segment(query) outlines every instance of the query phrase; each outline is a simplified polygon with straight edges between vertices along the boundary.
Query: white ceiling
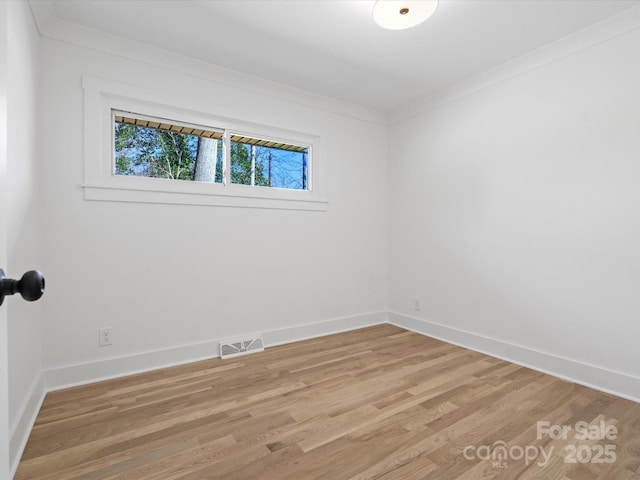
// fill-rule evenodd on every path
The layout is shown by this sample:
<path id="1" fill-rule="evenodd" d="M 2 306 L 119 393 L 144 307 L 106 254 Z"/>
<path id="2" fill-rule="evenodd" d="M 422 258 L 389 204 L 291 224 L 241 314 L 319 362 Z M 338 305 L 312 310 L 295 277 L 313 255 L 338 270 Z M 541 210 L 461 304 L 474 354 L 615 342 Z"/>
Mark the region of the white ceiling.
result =
<path id="1" fill-rule="evenodd" d="M 182 54 L 220 66 L 340 100 L 384 111 L 400 108 L 444 88 L 469 78 L 640 4 L 640 0 L 441 0 L 434 16 L 414 29 L 395 31 L 381 29 L 372 20 L 372 0 L 52 0 L 57 18 Z"/>

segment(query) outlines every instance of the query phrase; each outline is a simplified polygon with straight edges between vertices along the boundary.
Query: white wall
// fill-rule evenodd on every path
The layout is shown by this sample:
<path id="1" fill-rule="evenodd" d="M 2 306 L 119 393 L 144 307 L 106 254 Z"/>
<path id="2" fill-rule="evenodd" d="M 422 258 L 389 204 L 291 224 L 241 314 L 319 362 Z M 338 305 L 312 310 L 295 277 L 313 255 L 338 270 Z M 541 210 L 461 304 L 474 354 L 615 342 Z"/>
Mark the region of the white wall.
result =
<path id="1" fill-rule="evenodd" d="M 177 58 L 166 54 L 166 68 L 45 38 L 42 57 L 44 83 L 42 116 L 43 174 L 43 214 L 44 262 L 47 275 L 47 321 L 45 325 L 44 362 L 54 372 L 73 366 L 205 342 L 239 334 L 270 331 L 355 316 L 366 320 L 371 312 L 383 319 L 386 308 L 386 151 L 386 130 L 384 126 L 282 98 L 216 82 L 215 75 L 194 74 L 201 65 L 180 60 L 184 72 L 177 71 Z M 81 80 L 83 74 L 164 92 L 180 92 L 189 103 L 198 100 L 204 112 L 320 135 L 327 141 L 321 160 L 328 165 L 328 211 L 320 212 L 84 201 L 83 196 L 83 102 Z M 97 348 L 98 327 L 113 326 L 114 346 Z M 108 369 L 92 372 L 94 377 L 119 373 Z M 73 375 L 52 380 L 53 385 L 73 381 Z M 127 56 L 139 55 L 136 45 L 131 44 Z"/>
<path id="2" fill-rule="evenodd" d="M 499 355 L 526 362 L 519 354 L 544 354 L 551 363 L 543 368 L 640 399 L 640 356 L 637 344 L 640 333 L 640 187 L 640 62 L 640 30 L 633 30 L 443 104 L 427 112 L 395 124 L 390 130 L 390 242 L 389 309 L 420 329 L 420 320 L 425 331 L 438 330 L 449 340 L 480 344 L 490 338 Z M 608 379 L 585 371 L 590 366 L 623 379 L 623 384 L 613 386 Z M 560 363 L 585 364 L 583 369 L 568 373 Z M 414 298 L 420 299 L 422 310 L 414 311 Z"/>
<path id="3" fill-rule="evenodd" d="M 27 270 L 41 268 L 40 246 L 41 242 L 39 208 L 38 170 L 40 166 L 39 151 L 38 105 L 39 91 L 39 49 L 40 39 L 27 3 L 20 1 L 7 2 L 8 39 L 7 106 L 7 202 L 9 207 L 7 222 L 7 262 L 4 267 L 8 277 L 19 278 Z M 17 295 L 6 300 L 2 308 L 8 311 L 9 418 L 11 435 L 11 457 L 15 464 L 31 427 L 30 423 L 39 406 L 43 394 L 42 369 L 42 332 L 41 319 L 44 300 L 35 303 L 25 302 Z"/>

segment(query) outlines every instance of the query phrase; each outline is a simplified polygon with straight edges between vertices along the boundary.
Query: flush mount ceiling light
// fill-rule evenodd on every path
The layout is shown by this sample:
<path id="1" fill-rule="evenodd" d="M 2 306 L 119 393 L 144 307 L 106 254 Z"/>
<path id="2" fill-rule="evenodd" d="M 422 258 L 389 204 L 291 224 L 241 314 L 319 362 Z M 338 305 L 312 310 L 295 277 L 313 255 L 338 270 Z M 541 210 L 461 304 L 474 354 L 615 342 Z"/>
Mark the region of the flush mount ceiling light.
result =
<path id="1" fill-rule="evenodd" d="M 438 4 L 438 0 L 377 0 L 373 8 L 373 17 L 376 23 L 382 27 L 388 29 L 406 29 L 417 25 L 428 19 L 435 11 Z"/>

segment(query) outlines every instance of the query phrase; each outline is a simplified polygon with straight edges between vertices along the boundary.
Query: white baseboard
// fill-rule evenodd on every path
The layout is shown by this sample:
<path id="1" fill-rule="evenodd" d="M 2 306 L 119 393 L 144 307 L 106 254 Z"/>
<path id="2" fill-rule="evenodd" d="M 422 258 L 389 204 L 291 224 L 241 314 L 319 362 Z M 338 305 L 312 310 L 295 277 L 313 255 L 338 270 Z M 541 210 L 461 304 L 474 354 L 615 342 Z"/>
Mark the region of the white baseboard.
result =
<path id="1" fill-rule="evenodd" d="M 124 376 L 217 357 L 219 356 L 219 343 L 217 339 L 205 342 L 140 353 L 119 357 L 50 369 L 44 372 L 45 386 L 46 391 L 53 391 Z M 260 332 L 264 336 L 265 347 L 268 347 L 351 330 L 379 324 L 386 323 L 386 312 L 375 312 L 313 323 Z"/>
<path id="2" fill-rule="evenodd" d="M 9 447 L 10 453 L 10 479 L 14 476 L 33 427 L 45 397 L 46 393 L 43 375 L 41 372 L 32 384 L 16 419 L 11 426 L 10 431 L 10 443 Z"/>
<path id="3" fill-rule="evenodd" d="M 139 353 L 79 364 L 48 369 L 44 373 L 46 391 L 53 391 L 144 372 L 212 358 L 218 356 L 219 347 L 217 340 L 198 343 Z"/>
<path id="4" fill-rule="evenodd" d="M 570 381 L 591 388 L 618 396 L 636 402 L 640 402 L 640 378 L 624 373 L 585 363 L 549 353 L 514 344 L 429 321 L 392 312 L 388 312 L 388 322 L 394 325 L 456 345 L 495 357 Z"/>
<path id="5" fill-rule="evenodd" d="M 357 315 L 331 320 L 295 326 L 263 332 L 263 335 L 266 347 L 270 347 L 293 342 L 305 340 L 367 327 L 387 323 L 387 313 L 384 311 Z"/>
<path id="6" fill-rule="evenodd" d="M 640 378 L 624 373 L 585 363 L 542 351 L 421 319 L 392 312 L 376 312 L 261 332 L 264 338 L 266 348 L 380 324 L 388 323 L 517 364 L 640 403 Z M 51 369 L 44 372 L 44 391 L 51 391 L 216 357 L 219 353 L 219 344 L 217 340 L 210 341 L 120 357 Z M 39 402 L 31 397 L 24 410 L 26 418 Z M 15 431 L 22 431 L 29 422 L 23 419 Z M 34 385 L 34 392 L 38 391 Z"/>

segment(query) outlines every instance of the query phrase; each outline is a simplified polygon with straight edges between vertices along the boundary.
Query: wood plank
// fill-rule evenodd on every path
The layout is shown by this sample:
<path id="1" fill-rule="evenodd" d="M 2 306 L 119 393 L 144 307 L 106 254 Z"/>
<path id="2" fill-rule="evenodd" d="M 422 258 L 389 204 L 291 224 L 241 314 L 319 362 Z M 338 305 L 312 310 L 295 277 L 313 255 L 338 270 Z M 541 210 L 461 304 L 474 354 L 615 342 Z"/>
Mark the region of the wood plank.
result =
<path id="1" fill-rule="evenodd" d="M 383 325 L 276 347 L 234 360 L 213 359 L 47 394 L 17 472 L 15 479 L 151 480 L 242 479 L 288 480 L 315 479 L 348 480 L 500 479 L 551 478 L 573 480 L 640 479 L 640 404 L 597 391 L 389 325 Z M 619 434 L 615 440 L 595 439 L 578 442 L 572 435 L 567 439 L 537 438 L 537 421 L 573 426 L 580 421 L 617 426 Z M 467 457 L 464 448 L 485 446 L 552 448 L 553 454 L 545 466 L 510 458 L 500 466 L 488 459 Z M 608 463 L 567 463 L 567 444 L 588 446 L 613 444 L 617 459 Z"/>

